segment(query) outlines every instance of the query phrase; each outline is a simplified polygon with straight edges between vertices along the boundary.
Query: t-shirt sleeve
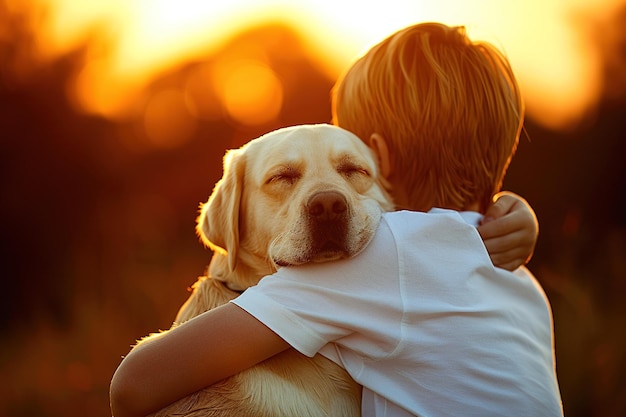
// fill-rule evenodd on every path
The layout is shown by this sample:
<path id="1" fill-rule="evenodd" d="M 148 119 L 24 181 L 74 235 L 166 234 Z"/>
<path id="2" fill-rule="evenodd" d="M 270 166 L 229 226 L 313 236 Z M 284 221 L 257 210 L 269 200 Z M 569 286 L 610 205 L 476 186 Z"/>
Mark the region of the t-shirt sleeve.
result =
<path id="1" fill-rule="evenodd" d="M 298 351 L 311 357 L 329 342 L 347 343 L 352 335 L 376 335 L 380 327 L 388 327 L 388 319 L 400 323 L 399 308 L 390 308 L 391 299 L 399 299 L 397 264 L 393 236 L 383 221 L 373 240 L 363 252 L 354 258 L 331 262 L 310 264 L 294 267 L 281 268 L 277 273 L 265 277 L 255 286 L 248 289 L 232 302 L 252 315 L 281 337 Z"/>
<path id="2" fill-rule="evenodd" d="M 311 357 L 315 355 L 328 341 L 303 320 L 302 318 L 283 305 L 277 302 L 271 297 L 253 287 L 247 290 L 241 295 L 230 302 L 237 305 L 262 322 L 302 354 Z"/>

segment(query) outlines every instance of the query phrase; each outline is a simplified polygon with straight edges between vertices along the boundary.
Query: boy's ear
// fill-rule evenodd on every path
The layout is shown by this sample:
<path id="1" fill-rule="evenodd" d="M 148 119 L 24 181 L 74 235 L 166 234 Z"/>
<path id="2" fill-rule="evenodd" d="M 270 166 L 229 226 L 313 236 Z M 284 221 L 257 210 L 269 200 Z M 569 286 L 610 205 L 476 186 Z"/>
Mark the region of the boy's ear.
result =
<path id="1" fill-rule="evenodd" d="M 390 156 L 389 152 L 389 148 L 385 139 L 382 135 L 377 133 L 374 133 L 370 136 L 368 145 L 374 152 L 377 156 L 380 170 L 381 174 L 384 178 L 388 178 L 392 173 L 392 168 Z"/>

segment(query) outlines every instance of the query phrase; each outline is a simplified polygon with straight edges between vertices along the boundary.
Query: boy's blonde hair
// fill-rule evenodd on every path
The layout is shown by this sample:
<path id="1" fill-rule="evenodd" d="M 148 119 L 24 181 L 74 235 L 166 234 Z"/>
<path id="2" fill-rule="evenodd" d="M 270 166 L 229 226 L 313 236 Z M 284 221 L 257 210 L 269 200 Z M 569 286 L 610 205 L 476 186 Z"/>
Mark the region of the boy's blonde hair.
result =
<path id="1" fill-rule="evenodd" d="M 461 210 L 477 202 L 483 214 L 495 193 L 499 191 L 506 170 L 517 145 L 523 122 L 523 101 L 512 70 L 506 58 L 494 47 L 487 43 L 470 41 L 463 27 L 450 27 L 435 22 L 411 26 L 396 33 L 375 46 L 352 66 L 338 81 L 333 90 L 333 123 L 353 132 L 366 142 L 374 132 L 381 134 L 387 141 L 395 175 L 400 176 L 412 209 L 424 210 L 439 207 Z"/>

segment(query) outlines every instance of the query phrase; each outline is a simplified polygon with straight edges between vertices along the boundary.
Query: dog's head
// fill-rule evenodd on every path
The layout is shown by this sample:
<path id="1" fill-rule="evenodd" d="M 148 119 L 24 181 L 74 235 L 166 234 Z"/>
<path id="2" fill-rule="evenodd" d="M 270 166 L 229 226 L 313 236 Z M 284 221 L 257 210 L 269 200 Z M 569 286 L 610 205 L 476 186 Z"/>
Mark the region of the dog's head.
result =
<path id="1" fill-rule="evenodd" d="M 308 125 L 279 129 L 250 142 L 239 149 L 228 151 L 224 159 L 224 175 L 215 187 L 207 203 L 202 205 L 197 227 L 198 234 L 215 252 L 209 271 L 211 276 L 227 281 L 231 287 L 242 289 L 255 284 L 262 276 L 272 272 L 279 266 L 328 261 L 354 256 L 368 244 L 374 233 L 382 211 L 392 209 L 389 198 L 381 184 L 375 159 L 371 151 L 359 138 L 347 131 L 331 125 Z"/>

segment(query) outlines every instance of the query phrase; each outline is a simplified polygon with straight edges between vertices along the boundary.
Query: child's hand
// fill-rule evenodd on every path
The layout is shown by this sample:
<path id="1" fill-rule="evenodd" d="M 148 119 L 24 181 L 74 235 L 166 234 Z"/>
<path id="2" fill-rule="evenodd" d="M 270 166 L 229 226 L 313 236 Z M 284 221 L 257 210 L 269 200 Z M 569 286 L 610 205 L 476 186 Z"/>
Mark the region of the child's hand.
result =
<path id="1" fill-rule="evenodd" d="M 500 192 L 494 198 L 495 202 L 488 209 L 482 222 L 478 229 L 494 265 L 511 271 L 528 262 L 533 255 L 538 235 L 538 224 L 536 216 L 532 208 L 522 197 L 510 192 Z"/>

